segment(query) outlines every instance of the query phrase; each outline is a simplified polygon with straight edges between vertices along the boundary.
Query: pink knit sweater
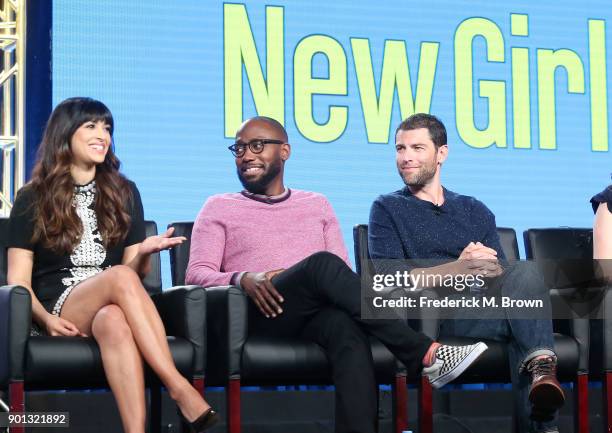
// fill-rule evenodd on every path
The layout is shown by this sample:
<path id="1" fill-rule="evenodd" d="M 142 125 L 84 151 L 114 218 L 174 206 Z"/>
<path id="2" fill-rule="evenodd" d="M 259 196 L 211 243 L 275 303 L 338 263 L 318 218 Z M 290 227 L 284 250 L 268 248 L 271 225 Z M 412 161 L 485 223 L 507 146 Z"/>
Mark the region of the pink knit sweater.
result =
<path id="1" fill-rule="evenodd" d="M 195 284 L 207 287 L 229 284 L 233 274 L 240 272 L 262 272 L 279 269 L 285 269 L 318 251 L 329 251 L 339 256 L 350 266 L 347 251 L 343 242 L 338 222 L 331 205 L 322 194 L 292 189 L 288 199 L 275 203 L 266 203 L 249 198 L 239 193 L 232 193 L 216 195 L 209 198 L 199 213 L 192 232 L 190 256 L 186 277 L 186 284 Z"/>

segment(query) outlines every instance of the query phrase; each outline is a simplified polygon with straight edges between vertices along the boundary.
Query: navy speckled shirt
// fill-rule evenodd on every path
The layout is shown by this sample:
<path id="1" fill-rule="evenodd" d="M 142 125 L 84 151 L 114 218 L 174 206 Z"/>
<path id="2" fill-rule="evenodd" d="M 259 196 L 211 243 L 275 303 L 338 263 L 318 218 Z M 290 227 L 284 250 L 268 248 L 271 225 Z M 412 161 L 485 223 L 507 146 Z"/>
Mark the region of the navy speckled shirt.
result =
<path id="1" fill-rule="evenodd" d="M 443 188 L 445 202 L 439 207 L 430 202 L 416 198 L 407 187 L 395 192 L 379 196 L 374 202 L 370 212 L 368 236 L 369 251 L 372 259 L 431 259 L 447 261 L 456 260 L 467 245 L 471 242 L 479 242 L 497 251 L 500 261 L 505 258 L 496 229 L 495 216 L 483 203 L 473 197 L 461 195 Z"/>

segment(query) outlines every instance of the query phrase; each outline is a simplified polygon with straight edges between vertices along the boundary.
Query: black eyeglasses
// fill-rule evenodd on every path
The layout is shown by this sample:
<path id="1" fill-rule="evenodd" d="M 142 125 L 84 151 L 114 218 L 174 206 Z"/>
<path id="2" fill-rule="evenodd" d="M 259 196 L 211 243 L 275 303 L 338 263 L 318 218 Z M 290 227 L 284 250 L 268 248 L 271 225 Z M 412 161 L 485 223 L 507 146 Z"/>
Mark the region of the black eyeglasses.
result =
<path id="1" fill-rule="evenodd" d="M 281 140 L 271 139 L 255 139 L 247 143 L 237 142 L 227 148 L 232 152 L 235 157 L 240 158 L 245 154 L 247 146 L 252 153 L 257 154 L 263 152 L 265 144 L 284 144 L 285 142 Z"/>

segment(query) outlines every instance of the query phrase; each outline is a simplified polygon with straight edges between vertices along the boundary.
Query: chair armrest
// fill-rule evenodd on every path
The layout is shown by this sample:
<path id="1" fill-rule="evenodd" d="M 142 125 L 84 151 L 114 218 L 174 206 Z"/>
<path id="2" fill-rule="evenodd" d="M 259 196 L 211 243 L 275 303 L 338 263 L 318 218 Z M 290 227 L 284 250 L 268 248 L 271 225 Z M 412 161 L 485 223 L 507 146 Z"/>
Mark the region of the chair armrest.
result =
<path id="1" fill-rule="evenodd" d="M 572 307 L 572 298 L 571 293 L 579 289 L 571 288 L 564 288 L 562 289 L 554 289 L 550 290 L 551 303 L 553 311 L 553 317 L 567 317 L 569 321 L 569 325 L 568 332 L 578 343 L 579 358 L 578 363 L 578 374 L 584 374 L 588 373 L 589 365 L 590 329 L 590 317 L 589 312 L 582 311 L 578 303 Z"/>
<path id="2" fill-rule="evenodd" d="M 440 327 L 440 310 L 437 308 L 419 308 L 419 328 L 416 329 L 435 341 L 438 339 Z M 432 299 L 439 299 L 439 294 L 433 289 L 425 289 L 418 295 Z"/>
<path id="3" fill-rule="evenodd" d="M 438 338 L 439 334 L 440 316 L 439 308 L 415 307 L 410 309 L 410 314 L 407 316 L 407 310 L 404 310 L 405 313 L 404 317 L 407 321 L 410 327 L 415 330 L 424 334 L 434 340 Z M 412 291 L 406 291 L 402 289 L 395 289 L 389 296 L 396 298 L 402 297 L 415 298 L 418 304 L 421 297 L 432 299 L 437 299 L 440 297 L 435 289 L 427 289 Z"/>
<path id="4" fill-rule="evenodd" d="M 0 287 L 0 384 L 3 388 L 10 381 L 20 381 L 24 379 L 25 350 L 30 331 L 32 310 L 30 293 L 25 287 L 10 285 Z"/>
<path id="5" fill-rule="evenodd" d="M 608 285 L 604 287 L 604 294 L 602 302 L 603 335 L 603 346 L 602 350 L 603 360 L 603 371 L 608 372 L 612 371 L 612 285 Z"/>
<path id="6" fill-rule="evenodd" d="M 203 376 L 205 370 L 206 354 L 206 292 L 203 287 L 192 285 L 176 286 L 159 293 L 151 295 L 168 335 L 187 339 L 194 346 L 194 375 Z"/>
<path id="7" fill-rule="evenodd" d="M 590 325 L 588 317 L 574 317 L 572 320 L 572 334 L 578 343 L 579 349 L 579 356 L 578 373 L 588 373 L 589 367 L 589 358 L 590 336 Z"/>
<path id="8" fill-rule="evenodd" d="M 207 287 L 207 335 L 209 347 L 215 348 L 214 352 L 208 350 L 207 369 L 207 378 L 214 383 L 226 383 L 228 379 L 240 379 L 242 350 L 248 335 L 248 299 L 246 294 L 240 289 L 234 286 Z"/>

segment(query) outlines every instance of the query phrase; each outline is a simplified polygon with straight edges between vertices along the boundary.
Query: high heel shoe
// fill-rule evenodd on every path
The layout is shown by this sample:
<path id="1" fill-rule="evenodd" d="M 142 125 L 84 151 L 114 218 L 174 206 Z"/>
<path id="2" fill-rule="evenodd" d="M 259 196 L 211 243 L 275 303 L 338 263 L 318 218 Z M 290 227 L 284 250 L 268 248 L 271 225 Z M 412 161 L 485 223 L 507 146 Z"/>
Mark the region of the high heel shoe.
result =
<path id="1" fill-rule="evenodd" d="M 177 406 L 177 412 L 181 421 L 183 433 L 202 433 L 219 422 L 220 418 L 217 412 L 210 408 L 203 413 L 196 419 L 192 422 L 188 421 L 181 412 Z"/>

